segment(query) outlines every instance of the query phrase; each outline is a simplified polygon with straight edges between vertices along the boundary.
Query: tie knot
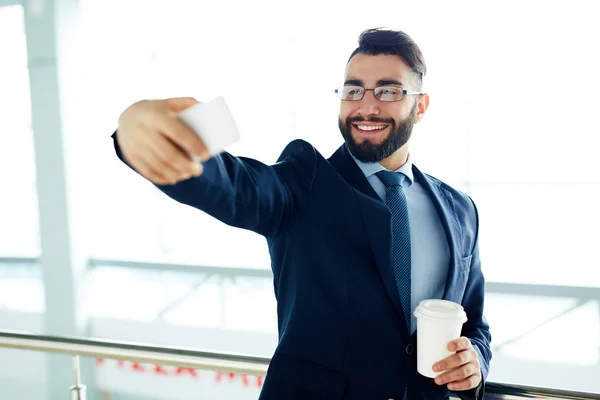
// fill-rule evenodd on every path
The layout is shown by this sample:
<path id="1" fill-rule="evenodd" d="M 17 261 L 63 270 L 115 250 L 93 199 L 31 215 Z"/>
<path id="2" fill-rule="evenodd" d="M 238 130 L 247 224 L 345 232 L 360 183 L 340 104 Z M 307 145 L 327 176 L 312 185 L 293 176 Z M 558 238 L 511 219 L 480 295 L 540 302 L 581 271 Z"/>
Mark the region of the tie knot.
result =
<path id="1" fill-rule="evenodd" d="M 388 188 L 402 186 L 403 180 L 404 182 L 405 175 L 401 173 L 397 173 L 387 170 L 382 170 L 376 174 L 383 184 Z"/>

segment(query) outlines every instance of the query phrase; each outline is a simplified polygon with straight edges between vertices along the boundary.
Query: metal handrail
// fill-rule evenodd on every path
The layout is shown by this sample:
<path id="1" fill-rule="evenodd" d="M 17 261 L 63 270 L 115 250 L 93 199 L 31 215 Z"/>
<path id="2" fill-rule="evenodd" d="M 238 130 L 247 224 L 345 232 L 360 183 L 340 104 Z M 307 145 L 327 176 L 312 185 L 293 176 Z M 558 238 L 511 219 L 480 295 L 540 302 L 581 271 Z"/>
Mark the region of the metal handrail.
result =
<path id="1" fill-rule="evenodd" d="M 0 330 L 0 347 L 68 354 L 74 355 L 74 367 L 76 379 L 76 385 L 70 388 L 78 391 L 80 397 L 71 397 L 82 400 L 86 397 L 80 395 L 81 387 L 85 393 L 85 387 L 79 383 L 78 364 L 78 356 L 115 359 L 143 363 L 170 365 L 180 367 L 237 373 L 259 376 L 265 376 L 271 359 L 267 357 L 205 351 L 116 341 L 62 337 L 46 335 L 38 335 L 22 332 Z M 580 400 L 600 400 L 600 393 L 590 393 L 570 391 L 551 388 L 543 388 L 502 383 L 488 382 L 486 386 L 486 400 L 536 399 L 557 400 L 561 399 Z"/>
<path id="2" fill-rule="evenodd" d="M 188 368 L 227 372 L 240 373 L 261 376 L 266 375 L 270 359 L 266 357 L 212 352 L 189 349 L 117 341 L 38 335 L 13 331 L 0 331 L 0 347 L 28 350 L 32 350 L 92 357 L 113 359 L 143 363 L 167 365 Z"/>

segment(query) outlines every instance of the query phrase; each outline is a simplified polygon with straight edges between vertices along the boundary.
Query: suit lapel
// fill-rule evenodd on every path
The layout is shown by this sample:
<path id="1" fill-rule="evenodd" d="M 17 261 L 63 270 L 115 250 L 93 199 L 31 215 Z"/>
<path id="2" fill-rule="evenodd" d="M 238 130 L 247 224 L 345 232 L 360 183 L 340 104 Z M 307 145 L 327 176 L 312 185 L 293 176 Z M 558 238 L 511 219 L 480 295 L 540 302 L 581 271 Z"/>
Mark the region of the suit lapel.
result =
<path id="1" fill-rule="evenodd" d="M 362 171 L 353 159 L 343 144 L 332 156 L 329 161 L 343 178 L 356 189 L 357 198 L 360 206 L 362 219 L 377 266 L 387 293 L 400 317 L 400 321 L 404 328 L 401 332 L 407 332 L 404 315 L 402 309 L 395 278 L 392 271 L 391 234 L 391 215 L 388 208 L 374 190 Z"/>
<path id="2" fill-rule="evenodd" d="M 382 203 L 380 198 L 372 187 L 362 171 L 358 166 L 350 154 L 344 144 L 330 157 L 329 161 L 343 178 L 352 186 L 358 190 L 363 194 L 378 202 Z"/>
<path id="3" fill-rule="evenodd" d="M 450 250 L 450 260 L 443 299 L 455 302 L 460 303 L 459 293 L 453 288 L 456 281 L 456 275 L 458 268 L 458 263 L 461 257 L 459 252 L 462 235 L 461 226 L 459 222 L 452 195 L 449 191 L 445 189 L 439 181 L 435 181 L 427 177 L 413 165 L 413 171 L 415 178 L 428 192 L 437 212 L 444 229 Z"/>

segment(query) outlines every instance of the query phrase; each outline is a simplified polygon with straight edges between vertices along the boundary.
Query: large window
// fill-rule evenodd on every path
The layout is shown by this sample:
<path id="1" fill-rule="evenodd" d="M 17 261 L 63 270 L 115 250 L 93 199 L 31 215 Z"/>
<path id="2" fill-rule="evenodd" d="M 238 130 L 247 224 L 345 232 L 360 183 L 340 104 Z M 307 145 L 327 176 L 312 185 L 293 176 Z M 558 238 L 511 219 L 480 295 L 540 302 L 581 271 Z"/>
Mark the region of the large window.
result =
<path id="1" fill-rule="evenodd" d="M 596 116 L 599 102 L 596 94 L 600 88 L 600 78 L 596 72 L 600 64 L 600 60 L 590 46 L 590 38 L 600 36 L 600 27 L 594 22 L 585 1 L 571 3 L 556 3 L 521 2 L 517 14 L 512 6 L 492 9 L 477 8 L 475 16 L 469 23 L 472 34 L 467 81 L 458 86 L 472 92 L 466 117 L 468 158 L 467 177 L 472 195 L 481 209 L 482 249 L 488 280 L 512 282 L 600 287 L 599 256 L 595 249 L 600 233 L 600 163 L 595 153 L 600 144 L 600 124 Z"/>
<path id="2" fill-rule="evenodd" d="M 131 102 L 144 98 L 191 95 L 204 102 L 222 94 L 227 99 L 242 133 L 242 140 L 230 149 L 231 153 L 253 157 L 268 163 L 274 162 L 287 143 L 296 137 L 306 139 L 328 156 L 342 143 L 337 124 L 338 101 L 332 90 L 342 81 L 346 58 L 355 46 L 357 34 L 366 27 L 384 24 L 398 28 L 396 17 L 362 16 L 359 23 L 345 24 L 343 18 L 355 19 L 349 8 L 320 8 L 317 14 L 310 5 L 283 7 L 274 2 L 228 2 L 212 4 L 209 12 L 202 3 L 179 1 L 167 3 L 144 1 L 144 15 L 138 13 L 141 2 L 105 2 L 85 1 L 83 5 L 83 35 L 88 51 L 84 56 L 86 63 L 89 120 L 94 122 L 86 133 L 99 143 L 90 170 L 96 200 L 93 253 L 98 258 L 122 258 L 210 265 L 268 267 L 269 262 L 265 240 L 251 233 L 227 227 L 205 215 L 168 199 L 116 160 L 108 137 L 115 127 L 118 115 Z M 464 29 L 452 30 L 453 22 L 439 16 L 434 23 L 449 30 L 443 38 L 433 35 L 416 19 L 407 18 L 402 27 L 415 36 L 430 59 L 431 71 L 428 88 L 436 99 L 429 118 L 416 133 L 417 159 L 422 159 L 420 166 L 464 187 L 465 155 L 463 150 L 465 141 L 464 111 L 468 94 L 454 89 L 456 73 L 463 82 L 466 74 L 457 64 L 447 69 L 442 49 L 466 39 Z M 262 7 L 271 9 L 268 14 L 258 12 Z M 133 31 L 130 24 L 134 19 L 137 28 Z"/>
<path id="3" fill-rule="evenodd" d="M 230 228 L 197 211 L 174 203 L 115 160 L 108 137 L 115 127 L 118 115 L 129 103 L 144 98 L 190 95 L 205 101 L 224 94 L 233 111 L 242 132 L 242 141 L 231 148 L 231 152 L 272 163 L 289 140 L 303 137 L 328 156 L 342 142 L 336 124 L 338 102 L 331 90 L 342 80 L 346 58 L 355 46 L 358 33 L 366 27 L 387 26 L 408 31 L 421 46 L 430 68 L 425 87 L 433 99 L 426 119 L 414 129 L 413 153 L 420 168 L 470 193 L 481 209 L 481 246 L 487 275 L 491 280 L 600 286 L 597 257 L 592 246 L 600 221 L 600 165 L 593 153 L 600 143 L 594 105 L 600 82 L 596 72 L 599 66 L 588 40 L 600 33 L 584 1 L 571 2 L 566 9 L 559 3 L 503 2 L 501 8 L 475 2 L 435 2 L 430 4 L 383 1 L 378 3 L 379 12 L 357 14 L 360 2 L 314 7 L 311 2 L 282 7 L 276 2 L 222 2 L 207 8 L 200 2 L 176 2 L 143 1 L 144 13 L 140 14 L 141 1 L 83 1 L 83 20 L 87 79 L 89 134 L 100 150 L 89 165 L 96 200 L 93 251 L 96 257 L 154 260 L 212 265 L 268 267 L 265 242 L 254 234 Z M 262 7 L 271 9 L 268 14 L 258 12 Z"/>
<path id="4" fill-rule="evenodd" d="M 35 183 L 35 165 L 32 134 L 26 45 L 24 31 L 24 19 L 22 6 L 0 7 L 0 81 L 0 109 L 2 113 L 0 135 L 1 142 L 0 149 L 0 225 L 0 257 L 37 257 L 40 251 L 39 240 L 37 197 Z"/>

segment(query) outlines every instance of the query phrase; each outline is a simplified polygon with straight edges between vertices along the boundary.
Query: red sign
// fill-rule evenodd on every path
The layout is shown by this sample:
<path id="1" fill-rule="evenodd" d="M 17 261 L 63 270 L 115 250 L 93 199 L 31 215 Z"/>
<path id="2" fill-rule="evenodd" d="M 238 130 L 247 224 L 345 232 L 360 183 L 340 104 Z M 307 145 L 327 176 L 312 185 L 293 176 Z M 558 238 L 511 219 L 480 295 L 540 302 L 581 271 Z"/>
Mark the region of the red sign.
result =
<path id="1" fill-rule="evenodd" d="M 188 376 L 194 379 L 200 379 L 200 371 L 192 368 L 174 367 L 145 364 L 134 362 L 118 360 L 116 363 L 119 368 L 139 373 L 149 373 L 160 376 Z M 230 383 L 241 382 L 246 387 L 254 386 L 260 388 L 262 387 L 264 379 L 262 376 L 251 376 L 243 374 L 215 372 L 215 382 L 220 383 Z M 105 366 L 106 360 L 102 358 L 96 358 L 96 366 Z"/>

